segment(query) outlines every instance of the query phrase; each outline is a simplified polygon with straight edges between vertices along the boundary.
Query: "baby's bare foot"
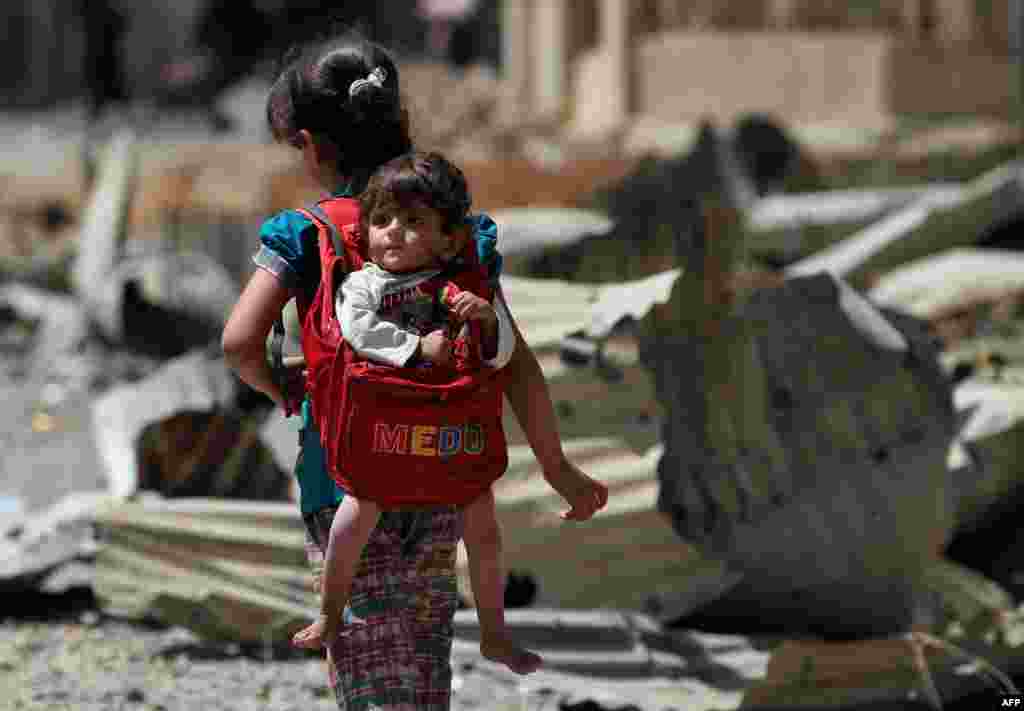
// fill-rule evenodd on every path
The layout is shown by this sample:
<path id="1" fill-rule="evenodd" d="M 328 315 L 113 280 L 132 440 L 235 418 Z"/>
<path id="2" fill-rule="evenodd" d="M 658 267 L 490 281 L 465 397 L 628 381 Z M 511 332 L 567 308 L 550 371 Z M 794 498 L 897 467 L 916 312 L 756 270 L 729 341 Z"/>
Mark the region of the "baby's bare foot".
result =
<path id="1" fill-rule="evenodd" d="M 589 520 L 595 513 L 606 505 L 608 496 L 608 490 L 606 485 L 586 475 L 574 465 L 567 461 L 561 470 L 546 471 L 544 475 L 546 480 L 566 501 L 569 505 L 569 510 L 561 513 L 561 517 L 568 520 L 583 521 Z"/>
<path id="2" fill-rule="evenodd" d="M 542 658 L 538 655 L 521 647 L 508 639 L 501 639 L 481 642 L 480 650 L 482 655 L 488 660 L 505 665 L 518 674 L 524 675 L 532 673 L 541 667 L 543 662 Z"/>

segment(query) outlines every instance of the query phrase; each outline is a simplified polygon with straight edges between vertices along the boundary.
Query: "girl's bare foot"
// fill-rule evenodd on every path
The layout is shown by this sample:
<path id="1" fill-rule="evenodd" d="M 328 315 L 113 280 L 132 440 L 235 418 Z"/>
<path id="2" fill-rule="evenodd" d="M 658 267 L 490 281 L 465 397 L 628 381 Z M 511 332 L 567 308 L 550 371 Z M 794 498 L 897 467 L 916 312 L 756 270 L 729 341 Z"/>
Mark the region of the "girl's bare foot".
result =
<path id="1" fill-rule="evenodd" d="M 491 661 L 505 665 L 518 674 L 524 675 L 532 673 L 542 666 L 543 660 L 539 655 L 523 648 L 508 639 L 481 641 L 480 650 L 483 657 Z"/>
<path id="2" fill-rule="evenodd" d="M 305 649 L 312 649 L 316 650 L 320 649 L 323 643 L 324 623 L 324 619 L 322 618 L 293 635 L 292 642 L 293 646 Z"/>

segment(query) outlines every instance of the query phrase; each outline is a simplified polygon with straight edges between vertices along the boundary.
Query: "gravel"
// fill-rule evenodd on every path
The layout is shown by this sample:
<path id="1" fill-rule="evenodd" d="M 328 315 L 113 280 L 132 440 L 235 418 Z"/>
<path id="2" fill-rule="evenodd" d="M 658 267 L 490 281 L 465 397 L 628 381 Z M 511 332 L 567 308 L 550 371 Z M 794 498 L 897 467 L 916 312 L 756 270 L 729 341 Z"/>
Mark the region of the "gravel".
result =
<path id="1" fill-rule="evenodd" d="M 207 711 L 279 710 L 326 710 L 338 708 L 327 685 L 323 661 L 312 654 L 287 651 L 244 650 L 232 645 L 209 645 L 180 628 L 160 629 L 100 618 L 96 612 L 88 611 L 73 619 L 48 621 L 7 619 L 0 627 L 0 709 L 107 711 L 126 709 L 165 711 L 200 709 Z"/>
<path id="2" fill-rule="evenodd" d="M 333 691 L 328 687 L 324 660 L 317 654 L 288 647 L 251 648 L 200 639 L 185 629 L 142 624 L 109 617 L 98 610 L 90 589 L 80 587 L 61 594 L 47 594 L 35 591 L 3 591 L 4 606 L 0 609 L 0 711 L 252 711 L 337 711 Z M 466 660 L 454 659 L 452 711 L 514 711 L 558 708 L 558 700 L 551 689 L 524 690 L 511 674 L 499 674 Z"/>

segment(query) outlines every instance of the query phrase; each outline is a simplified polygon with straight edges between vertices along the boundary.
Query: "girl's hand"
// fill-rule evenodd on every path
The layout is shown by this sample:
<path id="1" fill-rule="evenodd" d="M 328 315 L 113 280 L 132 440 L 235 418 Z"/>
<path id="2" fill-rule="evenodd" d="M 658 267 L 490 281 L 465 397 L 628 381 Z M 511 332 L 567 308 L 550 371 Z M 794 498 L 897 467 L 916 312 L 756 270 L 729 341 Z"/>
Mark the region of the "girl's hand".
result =
<path id="1" fill-rule="evenodd" d="M 497 315 L 492 305 L 486 300 L 468 291 L 462 291 L 452 298 L 449 307 L 454 316 L 461 321 L 480 321 L 487 325 L 497 323 Z"/>
<path id="2" fill-rule="evenodd" d="M 570 509 L 559 514 L 566 520 L 583 521 L 588 520 L 599 510 L 607 504 L 608 492 L 607 486 L 585 474 L 575 465 L 567 459 L 563 457 L 557 470 L 544 470 L 544 479 L 568 502 Z"/>
<path id="3" fill-rule="evenodd" d="M 419 346 L 420 350 L 420 355 L 423 359 L 435 364 L 444 366 L 452 364 L 452 344 L 445 334 L 444 330 L 435 330 L 421 337 Z"/>

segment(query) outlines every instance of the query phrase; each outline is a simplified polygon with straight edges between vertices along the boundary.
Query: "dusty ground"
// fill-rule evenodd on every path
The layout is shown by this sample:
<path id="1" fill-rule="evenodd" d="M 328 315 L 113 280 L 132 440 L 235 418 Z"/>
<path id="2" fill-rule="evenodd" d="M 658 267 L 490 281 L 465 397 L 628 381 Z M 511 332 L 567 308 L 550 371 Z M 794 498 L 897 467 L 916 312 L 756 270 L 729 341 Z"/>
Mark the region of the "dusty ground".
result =
<path id="1" fill-rule="evenodd" d="M 337 709 L 333 694 L 327 686 L 323 662 L 312 654 L 284 649 L 250 649 L 204 643 L 182 628 L 155 628 L 104 618 L 92 607 L 88 596 L 72 594 L 38 600 L 52 609 L 48 619 L 42 619 L 37 611 L 0 621 L 0 711 L 16 710 L 49 711 L 251 711 L 327 711 Z M 520 692 L 514 683 L 502 682 L 463 665 L 457 665 L 452 711 L 559 708 L 554 694 Z"/>
<path id="2" fill-rule="evenodd" d="M 267 660 L 265 651 L 205 645 L 185 630 L 141 626 L 105 618 L 95 610 L 91 596 L 83 589 L 59 596 L 18 596 L 12 616 L 0 623 L 0 709 L 111 711 L 117 709 L 159 710 L 194 709 L 226 710 L 261 709 L 332 709 L 337 708 L 326 685 L 321 661 L 309 655 L 290 655 L 286 660 L 280 652 Z"/>

